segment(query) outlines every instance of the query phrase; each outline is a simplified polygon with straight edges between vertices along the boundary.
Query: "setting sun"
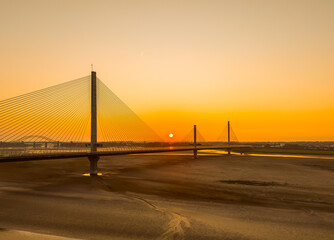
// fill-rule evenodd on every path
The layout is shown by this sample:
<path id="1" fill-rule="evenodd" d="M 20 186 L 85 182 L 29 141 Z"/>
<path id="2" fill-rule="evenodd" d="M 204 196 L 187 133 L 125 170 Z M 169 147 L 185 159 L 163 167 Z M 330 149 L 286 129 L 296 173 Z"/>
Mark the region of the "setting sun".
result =
<path id="1" fill-rule="evenodd" d="M 174 135 L 171 133 L 169 135 L 170 138 L 173 138 Z"/>

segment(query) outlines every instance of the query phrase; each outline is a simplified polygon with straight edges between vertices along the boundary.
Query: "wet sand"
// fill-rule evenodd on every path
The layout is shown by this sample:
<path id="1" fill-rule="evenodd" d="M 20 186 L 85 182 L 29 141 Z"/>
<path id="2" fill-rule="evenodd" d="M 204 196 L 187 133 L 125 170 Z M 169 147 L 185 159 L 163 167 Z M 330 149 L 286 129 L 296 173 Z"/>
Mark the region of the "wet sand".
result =
<path id="1" fill-rule="evenodd" d="M 186 153 L 162 155 L 136 155 L 105 157 L 100 159 L 99 166 L 103 176 L 89 177 L 82 175 L 88 172 L 88 159 L 73 159 L 0 164 L 0 239 L 20 239 L 17 230 L 37 234 L 45 234 L 49 236 L 35 239 L 47 239 L 53 236 L 81 239 L 245 239 L 334 239 L 334 160 L 317 158 L 289 158 L 285 157 L 203 154 L 196 160 Z"/>

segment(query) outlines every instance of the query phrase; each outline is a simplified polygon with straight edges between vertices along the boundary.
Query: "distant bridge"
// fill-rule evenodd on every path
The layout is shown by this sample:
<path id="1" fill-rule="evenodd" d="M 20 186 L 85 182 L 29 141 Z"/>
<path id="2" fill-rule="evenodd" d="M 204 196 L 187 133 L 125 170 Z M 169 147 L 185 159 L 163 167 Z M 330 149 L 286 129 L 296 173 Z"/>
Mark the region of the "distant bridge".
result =
<path id="1" fill-rule="evenodd" d="M 5 100 L 0 101 L 0 162 L 8 162 L 55 159 L 88 157 L 90 164 L 90 175 L 97 175 L 97 164 L 100 156 L 181 151 L 193 151 L 194 158 L 197 158 L 197 152 L 201 150 L 218 149 L 225 150 L 229 153 L 233 151 L 244 152 L 251 146 L 234 144 L 230 137 L 236 138 L 228 121 L 227 130 L 227 139 L 226 143 L 218 144 L 206 142 L 195 126 L 185 141 L 172 143 L 164 141 L 148 126 L 122 101 L 105 85 L 96 76 L 96 72 L 91 72 L 90 76 L 68 82 Z"/>

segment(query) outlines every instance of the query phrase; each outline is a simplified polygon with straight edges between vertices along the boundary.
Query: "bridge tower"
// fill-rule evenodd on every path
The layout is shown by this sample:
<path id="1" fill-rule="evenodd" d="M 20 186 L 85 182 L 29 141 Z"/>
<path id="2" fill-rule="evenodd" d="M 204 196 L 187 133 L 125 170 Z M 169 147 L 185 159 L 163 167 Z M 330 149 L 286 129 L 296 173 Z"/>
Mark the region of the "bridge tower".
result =
<path id="1" fill-rule="evenodd" d="M 230 155 L 231 154 L 230 143 L 230 121 L 228 121 L 228 154 Z"/>
<path id="2" fill-rule="evenodd" d="M 196 149 L 197 145 L 197 132 L 196 125 L 194 125 L 194 149 L 195 147 L 194 151 L 193 149 L 194 159 L 197 159 L 197 151 L 199 150 Z"/>
<path id="3" fill-rule="evenodd" d="M 91 75 L 91 144 L 91 155 L 89 156 L 90 166 L 90 175 L 92 176 L 97 175 L 97 163 L 100 157 L 96 154 L 97 150 L 97 102 L 96 81 L 96 72 L 92 70 Z"/>

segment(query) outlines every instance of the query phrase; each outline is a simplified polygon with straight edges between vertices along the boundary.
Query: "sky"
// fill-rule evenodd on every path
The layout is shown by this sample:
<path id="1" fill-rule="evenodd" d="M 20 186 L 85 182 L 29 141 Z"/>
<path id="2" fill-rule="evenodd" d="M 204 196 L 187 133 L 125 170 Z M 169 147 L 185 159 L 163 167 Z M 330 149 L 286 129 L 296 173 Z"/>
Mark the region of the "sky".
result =
<path id="1" fill-rule="evenodd" d="M 306 140 L 319 141 L 334 140 L 334 1 L 282 0 L 219 0 L 165 1 L 59 0 L 0 0 L 0 61 L 1 77 L 0 100 L 89 75 L 92 63 L 99 78 L 163 138 L 167 139 L 169 133 L 173 133 L 176 139 L 182 139 L 195 123 L 206 140 L 217 140 L 229 120 L 239 140 L 244 141 L 301 141 Z"/>

